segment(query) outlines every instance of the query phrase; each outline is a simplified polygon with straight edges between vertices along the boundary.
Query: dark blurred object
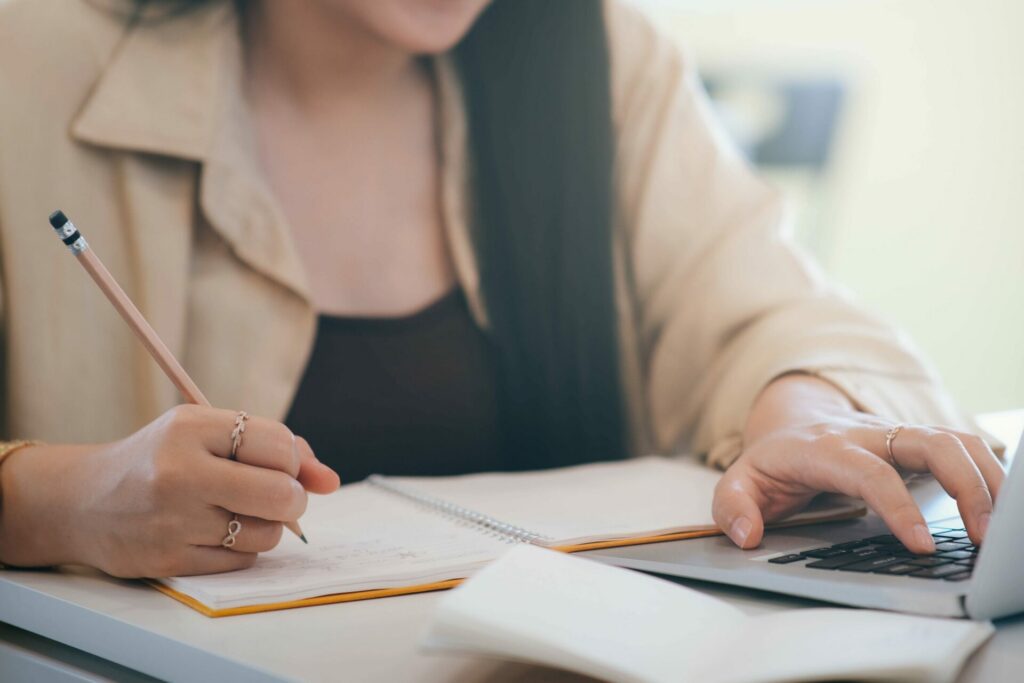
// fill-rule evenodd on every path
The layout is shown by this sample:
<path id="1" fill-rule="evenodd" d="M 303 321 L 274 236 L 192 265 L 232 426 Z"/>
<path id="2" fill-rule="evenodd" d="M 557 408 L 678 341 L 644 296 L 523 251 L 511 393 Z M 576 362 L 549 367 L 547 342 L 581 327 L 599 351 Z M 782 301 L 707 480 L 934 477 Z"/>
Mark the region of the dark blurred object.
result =
<path id="1" fill-rule="evenodd" d="M 796 80 L 792 79 L 753 78 L 749 76 L 735 77 L 725 74 L 704 74 L 705 84 L 726 127 L 750 159 L 759 166 L 800 167 L 821 171 L 827 163 L 845 98 L 845 86 L 839 79 L 821 78 Z"/>

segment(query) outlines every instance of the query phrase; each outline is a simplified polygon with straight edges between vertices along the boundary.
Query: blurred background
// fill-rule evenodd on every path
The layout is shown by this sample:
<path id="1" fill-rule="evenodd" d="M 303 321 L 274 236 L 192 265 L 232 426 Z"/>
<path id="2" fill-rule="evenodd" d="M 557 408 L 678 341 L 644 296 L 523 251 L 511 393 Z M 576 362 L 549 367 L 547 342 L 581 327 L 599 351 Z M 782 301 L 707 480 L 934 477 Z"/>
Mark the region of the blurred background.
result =
<path id="1" fill-rule="evenodd" d="M 1024 407 L 1024 84 L 1019 71 L 1024 62 L 1024 3 L 1020 0 L 632 0 L 693 55 L 727 129 L 763 173 L 786 193 L 794 215 L 797 238 L 852 295 L 908 332 L 940 371 L 954 395 L 967 410 L 978 412 Z"/>

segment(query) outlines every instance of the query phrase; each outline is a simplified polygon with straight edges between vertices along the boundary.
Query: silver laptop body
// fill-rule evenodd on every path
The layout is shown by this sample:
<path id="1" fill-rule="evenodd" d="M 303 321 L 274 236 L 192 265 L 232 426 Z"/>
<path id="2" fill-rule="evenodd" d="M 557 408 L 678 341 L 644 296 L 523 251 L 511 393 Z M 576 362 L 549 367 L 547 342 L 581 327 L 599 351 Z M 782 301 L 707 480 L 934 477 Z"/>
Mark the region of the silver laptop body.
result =
<path id="1" fill-rule="evenodd" d="M 956 581 L 807 567 L 811 560 L 780 564 L 770 563 L 769 559 L 890 533 L 880 518 L 873 514 L 857 520 L 770 530 L 757 550 L 741 551 L 723 536 L 592 551 L 585 554 L 592 559 L 641 571 L 753 588 L 841 604 L 938 616 L 989 619 L 1024 611 L 1024 503 L 1024 465 L 1012 467 L 1000 494 L 984 544 L 980 548 L 970 578 Z M 933 480 L 914 493 L 935 532 L 963 527 L 952 503 Z M 1019 462 L 1024 454 L 1023 437 L 1013 462 Z"/>

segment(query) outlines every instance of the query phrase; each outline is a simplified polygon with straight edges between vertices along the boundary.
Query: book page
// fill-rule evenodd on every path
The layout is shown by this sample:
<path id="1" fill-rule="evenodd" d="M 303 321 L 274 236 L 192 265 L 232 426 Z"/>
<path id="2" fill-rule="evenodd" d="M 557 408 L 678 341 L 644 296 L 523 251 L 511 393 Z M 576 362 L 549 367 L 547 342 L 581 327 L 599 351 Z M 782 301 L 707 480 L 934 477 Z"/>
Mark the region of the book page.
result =
<path id="1" fill-rule="evenodd" d="M 991 623 L 921 617 L 857 609 L 796 609 L 751 617 L 724 602 L 678 584 L 574 556 L 530 546 L 518 546 L 441 599 L 424 643 L 426 649 L 495 655 L 572 670 L 606 680 L 653 682 L 752 683 L 798 680 L 952 681 L 968 656 L 994 632 Z"/>
<path id="2" fill-rule="evenodd" d="M 721 473 L 691 458 L 646 457 L 638 459 L 584 465 L 536 472 L 480 474 L 433 478 L 385 477 L 389 481 L 544 536 L 544 545 L 556 546 L 717 528 L 710 513 L 713 494 Z M 809 519 L 857 509 L 859 505 L 845 501 L 836 505 L 821 505 L 801 517 Z"/>
<path id="3" fill-rule="evenodd" d="M 166 579 L 163 583 L 196 599 L 214 609 L 298 599 L 334 593 L 411 585 L 464 577 L 508 548 L 507 543 L 392 494 L 359 483 L 346 486 L 328 496 L 310 496 L 309 507 L 301 522 L 309 542 L 307 546 L 286 531 L 278 548 L 261 555 L 252 568 L 228 573 Z"/>
<path id="4" fill-rule="evenodd" d="M 480 653 L 540 663 L 578 672 L 604 680 L 627 681 L 704 681 L 690 673 L 700 668 L 707 645 L 736 632 L 746 618 L 738 609 L 696 591 L 663 580 L 570 555 L 521 544 L 439 600 L 433 622 L 423 644 L 429 650 Z"/>
<path id="5" fill-rule="evenodd" d="M 860 609 L 814 608 L 791 610 L 751 617 L 734 636 L 735 641 L 744 643 L 743 656 L 736 656 L 735 644 L 723 642 L 713 649 L 720 654 L 705 658 L 705 672 L 695 680 L 762 681 L 810 680 L 856 680 L 953 682 L 968 656 L 990 637 L 994 630 L 990 622 L 924 617 Z M 729 658 L 728 671 L 722 671 L 721 658 Z"/>

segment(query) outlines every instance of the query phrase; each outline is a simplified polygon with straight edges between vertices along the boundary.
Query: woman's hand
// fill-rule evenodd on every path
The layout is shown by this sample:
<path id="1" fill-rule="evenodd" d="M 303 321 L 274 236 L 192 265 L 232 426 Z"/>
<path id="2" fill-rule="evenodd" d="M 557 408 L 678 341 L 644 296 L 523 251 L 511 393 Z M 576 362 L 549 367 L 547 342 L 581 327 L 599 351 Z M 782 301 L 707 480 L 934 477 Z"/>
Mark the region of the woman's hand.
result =
<path id="1" fill-rule="evenodd" d="M 862 498 L 886 523 L 903 545 L 918 553 L 934 552 L 934 544 L 924 519 L 904 483 L 901 473 L 930 472 L 956 501 L 972 542 L 982 542 L 1005 472 L 994 454 L 980 437 L 939 427 L 908 425 L 900 430 L 891 445 L 895 462 L 891 462 L 886 448 L 886 435 L 895 422 L 856 411 L 844 395 L 827 382 L 809 376 L 791 375 L 778 379 L 763 391 L 754 406 L 745 431 L 746 449 L 724 475 L 715 492 L 713 515 L 718 525 L 742 548 L 755 548 L 761 541 L 765 524 L 798 511 L 820 492 L 836 492 Z"/>
<path id="2" fill-rule="evenodd" d="M 281 538 L 283 522 L 298 520 L 306 506 L 306 492 L 327 493 L 338 487 L 338 475 L 317 461 L 308 445 L 275 420 L 249 418 L 236 461 L 229 460 L 235 412 L 195 406 L 178 406 L 127 439 L 103 446 L 41 446 L 23 449 L 9 457 L 1 469 L 3 508 L 0 520 L 0 561 L 13 565 L 32 566 L 72 563 L 91 565 L 118 577 L 156 577 L 226 571 L 250 566 L 258 553 L 274 548 Z M 220 546 L 234 513 L 243 526 L 232 549 Z"/>

